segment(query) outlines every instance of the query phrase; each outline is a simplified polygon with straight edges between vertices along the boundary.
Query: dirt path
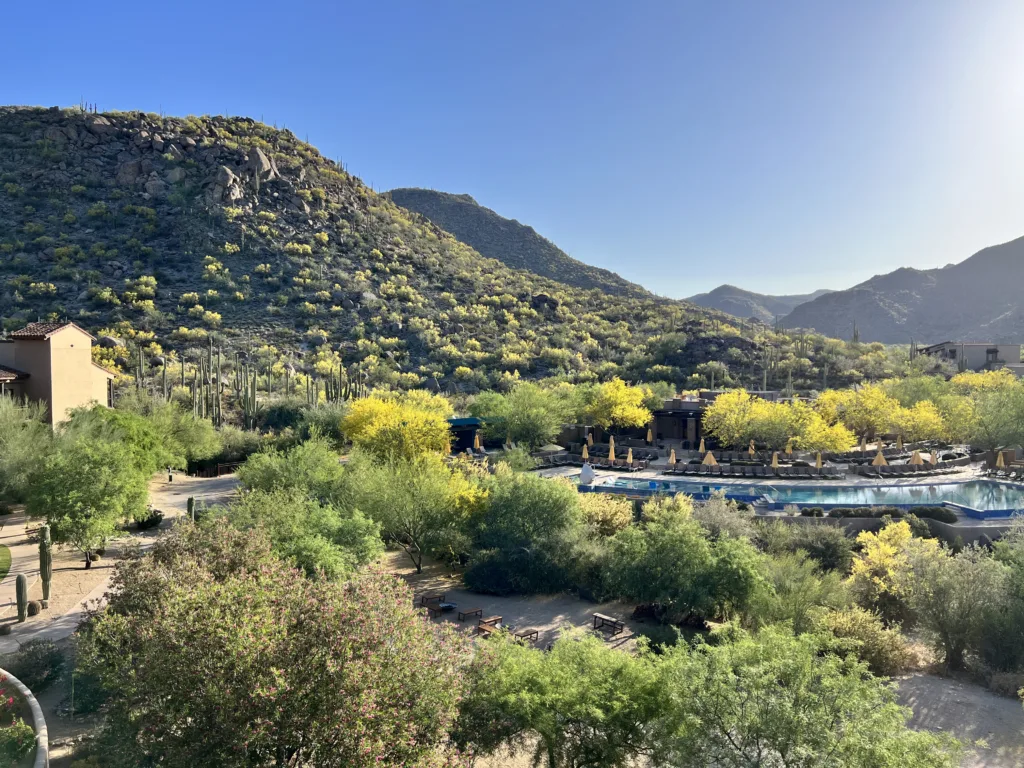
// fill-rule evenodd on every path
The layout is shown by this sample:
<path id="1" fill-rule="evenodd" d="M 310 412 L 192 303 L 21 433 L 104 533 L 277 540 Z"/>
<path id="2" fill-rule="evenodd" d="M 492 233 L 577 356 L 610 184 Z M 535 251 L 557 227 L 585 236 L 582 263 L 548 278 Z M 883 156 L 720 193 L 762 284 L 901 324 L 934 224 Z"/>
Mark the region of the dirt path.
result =
<path id="1" fill-rule="evenodd" d="M 914 674 L 898 681 L 900 703 L 914 709 L 911 726 L 921 730 L 949 732 L 966 742 L 984 740 L 988 747 L 974 749 L 965 758 L 962 764 L 963 768 L 1018 768 L 1024 764 L 1024 710 L 1020 701 L 1000 696 L 978 685 L 928 674 Z"/>

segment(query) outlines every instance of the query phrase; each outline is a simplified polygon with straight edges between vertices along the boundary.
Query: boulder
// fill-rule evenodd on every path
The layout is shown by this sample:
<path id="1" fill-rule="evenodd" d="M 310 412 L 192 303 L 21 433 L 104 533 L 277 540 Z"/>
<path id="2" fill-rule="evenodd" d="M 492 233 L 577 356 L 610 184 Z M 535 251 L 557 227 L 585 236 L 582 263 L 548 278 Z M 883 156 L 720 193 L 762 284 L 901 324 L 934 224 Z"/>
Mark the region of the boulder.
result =
<path id="1" fill-rule="evenodd" d="M 102 335 L 97 340 L 98 345 L 102 348 L 110 348 L 123 347 L 125 346 L 124 341 L 117 337 L 109 335 Z"/>
<path id="2" fill-rule="evenodd" d="M 45 140 L 49 141 L 61 147 L 66 144 L 68 139 L 64 132 L 59 128 L 55 126 L 51 126 L 46 129 L 43 135 Z"/>
<path id="3" fill-rule="evenodd" d="M 180 161 L 184 158 L 184 154 L 177 144 L 171 143 L 167 148 L 167 154 L 171 155 L 172 159 L 176 161 Z"/>
<path id="4" fill-rule="evenodd" d="M 237 176 L 226 166 L 221 165 L 218 169 L 214 177 L 214 182 L 215 184 L 225 188 L 237 181 Z"/>
<path id="5" fill-rule="evenodd" d="M 167 192 L 167 185 L 164 181 L 157 178 L 151 178 L 146 183 L 144 188 L 146 193 L 152 197 L 163 197 Z"/>
<path id="6" fill-rule="evenodd" d="M 162 152 L 164 148 L 165 144 L 163 138 L 158 134 L 154 134 L 151 140 L 153 150 L 158 152 Z"/>
<path id="7" fill-rule="evenodd" d="M 250 149 L 247 157 L 245 166 L 249 173 L 261 181 L 269 181 L 278 177 L 278 172 L 275 164 L 260 148 L 256 147 Z"/>
<path id="8" fill-rule="evenodd" d="M 145 157 L 140 162 L 140 173 L 147 176 L 153 173 L 156 167 L 153 159 L 149 157 Z"/>
<path id="9" fill-rule="evenodd" d="M 184 169 L 180 167 L 176 167 L 171 169 L 165 174 L 165 178 L 168 183 L 177 183 L 185 179 L 186 173 Z"/>
<path id="10" fill-rule="evenodd" d="M 142 130 L 135 134 L 133 138 L 135 145 L 141 148 L 148 148 L 151 144 L 151 137 L 148 131 Z"/>
<path id="11" fill-rule="evenodd" d="M 117 169 L 115 179 L 116 183 L 120 185 L 132 185 L 141 173 L 141 165 L 139 160 L 132 160 L 121 164 Z"/>
<path id="12" fill-rule="evenodd" d="M 196 142 L 192 138 L 187 136 L 183 136 L 180 141 L 183 148 L 187 151 L 193 150 L 196 146 Z"/>
<path id="13" fill-rule="evenodd" d="M 116 127 L 105 117 L 98 115 L 90 115 L 86 120 L 86 127 L 92 133 L 97 136 L 104 136 L 116 132 Z"/>

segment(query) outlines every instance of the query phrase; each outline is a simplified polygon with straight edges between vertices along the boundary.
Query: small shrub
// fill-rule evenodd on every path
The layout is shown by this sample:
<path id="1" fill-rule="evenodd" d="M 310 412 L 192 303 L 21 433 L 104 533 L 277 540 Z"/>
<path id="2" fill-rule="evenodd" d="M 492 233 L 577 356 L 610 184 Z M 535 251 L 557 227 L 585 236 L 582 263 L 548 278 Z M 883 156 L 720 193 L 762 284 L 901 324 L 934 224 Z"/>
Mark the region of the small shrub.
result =
<path id="1" fill-rule="evenodd" d="M 1020 690 L 1024 689 L 1024 674 L 1016 673 L 995 673 L 990 678 L 988 682 L 988 687 L 997 694 L 1013 698 L 1018 698 Z"/>
<path id="2" fill-rule="evenodd" d="M 32 692 L 37 694 L 47 688 L 61 676 L 65 665 L 65 658 L 62 652 L 53 641 L 45 640 L 30 640 L 23 645 L 7 665 L 10 672 L 29 688 Z"/>
<path id="3" fill-rule="evenodd" d="M 679 643 L 681 635 L 677 627 L 669 624 L 662 624 L 642 624 L 637 629 L 637 634 L 647 639 L 652 650 L 659 653 L 668 648 L 675 646 Z"/>
<path id="4" fill-rule="evenodd" d="M 160 525 L 164 517 L 162 511 L 154 509 L 150 509 L 147 516 L 136 522 L 136 526 L 138 530 L 145 530 L 154 528 Z"/>
<path id="5" fill-rule="evenodd" d="M 824 516 L 824 510 L 820 507 L 815 507 L 811 508 L 801 508 L 801 516 L 810 517 L 820 518 Z"/>
<path id="6" fill-rule="evenodd" d="M 6 758 L 6 765 L 15 765 L 32 752 L 35 746 L 35 734 L 32 727 L 18 718 L 10 725 L 6 727 L 0 727 L 0 758 Z"/>
<path id="7" fill-rule="evenodd" d="M 916 657 L 897 627 L 886 629 L 878 615 L 858 607 L 843 610 L 831 611 L 823 615 L 820 623 L 836 640 L 839 649 L 852 651 L 865 663 L 874 674 L 881 676 L 892 676 L 902 672 L 915 663 Z"/>

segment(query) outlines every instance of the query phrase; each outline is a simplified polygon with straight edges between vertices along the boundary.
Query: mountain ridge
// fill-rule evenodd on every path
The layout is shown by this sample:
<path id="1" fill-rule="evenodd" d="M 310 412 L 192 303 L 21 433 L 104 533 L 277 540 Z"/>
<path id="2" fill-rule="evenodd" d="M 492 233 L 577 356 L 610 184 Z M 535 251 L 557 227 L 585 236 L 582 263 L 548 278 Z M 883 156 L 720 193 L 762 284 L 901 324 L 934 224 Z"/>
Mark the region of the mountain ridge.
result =
<path id="1" fill-rule="evenodd" d="M 651 294 L 645 288 L 626 280 L 614 272 L 587 264 L 568 255 L 552 242 L 538 233 L 530 226 L 503 216 L 477 202 L 471 195 L 451 193 L 421 188 L 396 188 L 384 193 L 398 205 L 423 216 L 489 258 L 494 258 L 513 268 L 522 269 L 586 290 L 597 288 L 612 294 Z"/>
<path id="2" fill-rule="evenodd" d="M 789 314 L 798 305 L 815 299 L 830 292 L 826 289 L 820 289 L 808 294 L 778 295 L 762 294 L 742 289 L 730 284 L 724 284 L 708 292 L 688 297 L 686 301 L 702 306 L 719 310 L 743 319 L 754 318 L 764 322 L 771 322 L 777 317 Z"/>
<path id="3" fill-rule="evenodd" d="M 944 340 L 979 339 L 1003 342 L 1019 342 L 1024 334 L 1024 300 L 1020 299 L 1018 287 L 1024 279 L 1024 236 L 1004 243 L 986 247 L 960 262 L 929 270 L 904 267 L 871 278 L 847 290 L 830 293 L 794 308 L 782 321 L 788 328 L 812 328 L 827 335 L 849 338 L 855 323 L 861 340 L 889 343 L 906 343 L 912 340 L 935 342 Z"/>

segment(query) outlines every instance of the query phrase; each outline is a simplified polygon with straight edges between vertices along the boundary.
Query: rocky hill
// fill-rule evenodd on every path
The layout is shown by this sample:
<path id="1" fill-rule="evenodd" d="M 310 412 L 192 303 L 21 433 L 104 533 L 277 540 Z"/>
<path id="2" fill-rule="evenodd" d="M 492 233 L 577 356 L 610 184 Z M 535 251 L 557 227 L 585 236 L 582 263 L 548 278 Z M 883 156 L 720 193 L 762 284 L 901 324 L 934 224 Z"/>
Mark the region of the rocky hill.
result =
<path id="1" fill-rule="evenodd" d="M 849 338 L 855 322 L 862 340 L 904 344 L 913 339 L 923 343 L 947 340 L 983 340 L 1018 342 L 1024 338 L 1024 300 L 1019 289 L 1024 282 L 1024 237 L 1003 244 L 985 248 L 962 262 L 938 269 L 922 270 L 903 268 L 875 277 L 848 290 L 831 293 L 796 307 L 783 321 L 787 328 L 813 328 L 822 333 Z"/>
<path id="2" fill-rule="evenodd" d="M 647 294 L 644 289 L 610 271 L 588 265 L 571 257 L 531 227 L 501 216 L 492 210 L 482 206 L 469 195 L 448 193 L 416 188 L 398 188 L 387 193 L 398 205 L 420 214 L 485 256 L 496 259 L 513 268 L 526 270 L 574 286 L 586 289 L 598 288 L 610 294 L 635 295 Z"/>
<path id="3" fill-rule="evenodd" d="M 729 347 L 736 372 L 748 364 L 753 378 L 757 341 L 726 326 L 725 316 L 640 292 L 613 294 L 569 286 L 484 257 L 431 222 L 378 195 L 288 131 L 277 130 L 247 118 L 167 118 L 139 112 L 91 114 L 76 110 L 0 107 L 0 319 L 7 330 L 39 318 L 69 318 L 106 338 L 105 363 L 126 363 L 138 344 L 154 356 L 197 355 L 211 340 L 274 365 L 321 370 L 358 368 L 373 383 L 392 385 L 438 384 L 464 389 L 502 385 L 508 378 L 553 375 L 679 379 Z"/>
<path id="4" fill-rule="evenodd" d="M 828 293 L 828 290 L 818 290 L 809 294 L 772 296 L 748 291 L 731 285 L 725 284 L 705 293 L 694 295 L 686 300 L 697 305 L 719 310 L 741 318 L 753 318 L 766 322 L 773 322 L 776 318 L 789 314 L 799 305 Z"/>

